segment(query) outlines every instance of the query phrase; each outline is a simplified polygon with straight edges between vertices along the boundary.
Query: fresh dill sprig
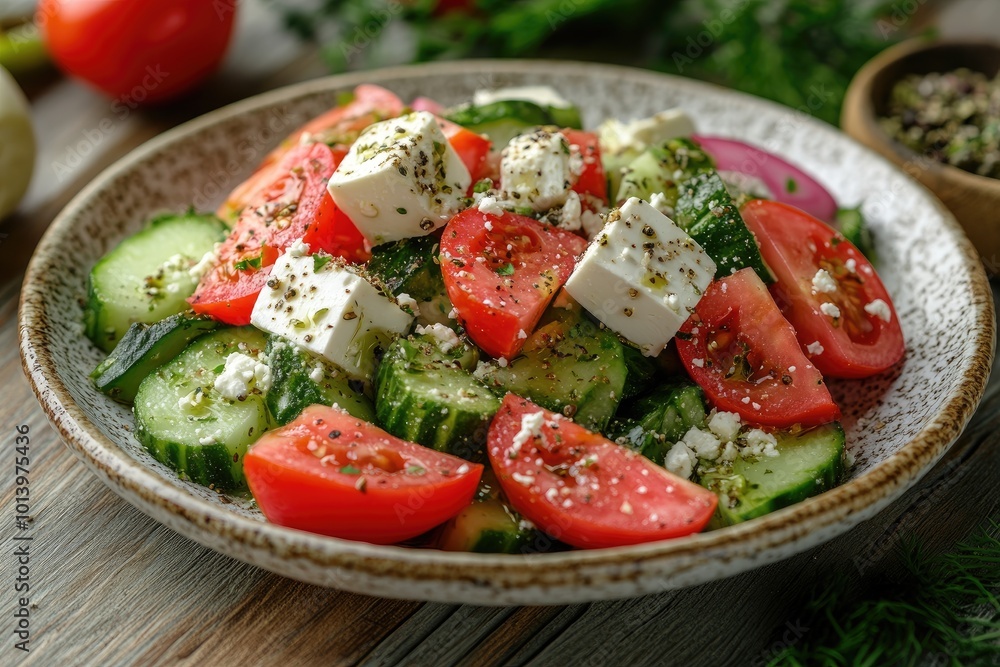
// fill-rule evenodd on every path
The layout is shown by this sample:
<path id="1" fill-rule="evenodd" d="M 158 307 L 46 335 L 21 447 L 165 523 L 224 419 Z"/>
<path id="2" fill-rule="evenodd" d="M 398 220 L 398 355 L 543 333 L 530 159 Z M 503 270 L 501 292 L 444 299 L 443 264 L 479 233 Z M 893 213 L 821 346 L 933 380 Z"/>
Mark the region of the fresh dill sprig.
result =
<path id="1" fill-rule="evenodd" d="M 971 536 L 946 553 L 930 555 L 913 539 L 900 546 L 898 553 L 903 575 L 888 578 L 885 583 L 860 595 L 852 593 L 845 577 L 835 577 L 822 583 L 806 607 L 802 625 L 809 629 L 798 643 L 787 647 L 769 661 L 769 667 L 834 667 L 930 664 L 955 667 L 987 665 L 1000 665 L 1000 599 L 1000 522 L 992 518 Z"/>

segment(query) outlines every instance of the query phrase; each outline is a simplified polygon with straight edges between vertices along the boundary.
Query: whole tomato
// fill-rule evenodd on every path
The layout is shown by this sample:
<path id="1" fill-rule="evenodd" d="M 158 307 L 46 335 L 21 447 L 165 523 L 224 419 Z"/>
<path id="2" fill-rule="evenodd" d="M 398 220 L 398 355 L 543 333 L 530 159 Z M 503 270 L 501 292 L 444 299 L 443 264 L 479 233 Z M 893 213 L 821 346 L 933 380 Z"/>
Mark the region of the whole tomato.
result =
<path id="1" fill-rule="evenodd" d="M 62 70 L 131 105 L 163 101 L 191 89 L 215 70 L 224 54 L 232 32 L 237 0 L 40 0 L 36 16 L 51 55 Z"/>

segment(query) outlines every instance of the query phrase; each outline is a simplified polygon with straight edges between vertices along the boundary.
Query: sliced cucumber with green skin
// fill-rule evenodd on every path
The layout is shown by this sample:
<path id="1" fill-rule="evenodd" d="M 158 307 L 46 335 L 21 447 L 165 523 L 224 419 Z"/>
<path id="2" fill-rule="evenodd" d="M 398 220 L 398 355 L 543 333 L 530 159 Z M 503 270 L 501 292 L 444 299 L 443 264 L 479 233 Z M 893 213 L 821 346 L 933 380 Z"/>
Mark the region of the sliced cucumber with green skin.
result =
<path id="1" fill-rule="evenodd" d="M 188 309 L 187 299 L 195 290 L 198 281 L 188 270 L 227 235 L 227 229 L 224 223 L 213 215 L 188 214 L 168 215 L 154 219 L 141 231 L 123 241 L 100 260 L 91 270 L 88 281 L 88 294 L 85 310 L 85 333 L 100 348 L 109 354 L 134 322 L 152 323 Z"/>
<path id="2" fill-rule="evenodd" d="M 434 336 L 424 334 L 397 339 L 389 348 L 381 362 L 376 377 L 376 412 L 379 426 L 398 437 L 472 460 L 480 459 L 490 421 L 499 408 L 499 400 L 469 372 L 478 363 L 478 350 L 469 344 L 458 342 L 453 349 L 444 352 Z"/>
<path id="3" fill-rule="evenodd" d="M 621 183 L 617 191 L 616 201 L 620 203 L 634 196 L 649 202 L 655 193 L 662 194 L 667 204 L 672 207 L 676 206 L 680 184 L 705 171 L 714 170 L 714 161 L 694 140 L 683 137 L 679 137 L 649 148 L 632 161 L 622 174 Z"/>
<path id="4" fill-rule="evenodd" d="M 525 132 L 531 128 L 539 126 L 556 125 L 556 120 L 550 110 L 532 102 L 520 100 L 503 100 L 480 106 L 470 105 L 459 107 L 449 112 L 445 118 L 477 133 L 487 135 L 496 150 L 501 150 L 512 138 Z"/>
<path id="5" fill-rule="evenodd" d="M 560 128 L 579 129 L 583 129 L 582 117 L 579 109 L 574 106 L 563 107 L 553 106 L 548 106 L 547 109 L 552 119 L 552 123 Z"/>
<path id="6" fill-rule="evenodd" d="M 860 252 L 873 264 L 877 262 L 877 256 L 875 250 L 874 239 L 870 228 L 859 207 L 851 209 L 839 209 L 836 216 L 839 230 L 847 240 L 857 247 Z"/>
<path id="7" fill-rule="evenodd" d="M 747 227 L 718 173 L 713 171 L 700 174 L 684 182 L 675 209 L 675 222 L 697 241 L 717 265 L 716 277 L 723 277 L 747 267 L 752 268 L 766 284 L 774 283 L 774 279 L 761 256 L 755 237 Z"/>
<path id="8" fill-rule="evenodd" d="M 795 434 L 776 432 L 778 457 L 763 456 L 756 460 L 737 459 L 731 466 L 703 475 L 700 480 L 701 485 L 719 494 L 720 500 L 717 512 L 711 523 L 713 527 L 731 525 L 755 518 L 796 503 L 834 487 L 838 484 L 846 468 L 845 435 L 840 423 L 832 423 Z"/>
<path id="9" fill-rule="evenodd" d="M 623 344 L 614 334 L 569 311 L 562 311 L 565 315 L 540 327 L 527 339 L 520 355 L 502 367 L 496 361 L 476 373 L 499 397 L 510 391 L 549 410 L 560 412 L 588 429 L 602 432 L 615 412 L 623 395 L 628 369 L 623 354 Z"/>
<path id="10" fill-rule="evenodd" d="M 405 293 L 418 301 L 432 299 L 444 290 L 444 282 L 438 259 L 442 230 L 426 236 L 415 237 L 380 245 L 372 249 L 372 257 L 367 266 L 368 273 L 378 279 L 396 296 Z"/>
<path id="11" fill-rule="evenodd" d="M 666 453 L 692 427 L 704 427 L 707 414 L 703 391 L 698 386 L 686 381 L 678 381 L 661 386 L 622 408 L 609 427 L 608 436 L 621 444 L 637 451 L 659 465 L 663 465 Z"/>
<path id="12" fill-rule="evenodd" d="M 631 399 L 645 392 L 654 381 L 659 369 L 656 359 L 645 356 L 639 349 L 627 344 L 623 344 L 622 349 L 627 371 L 626 381 L 623 390 L 622 396 L 623 400 Z"/>
<path id="13" fill-rule="evenodd" d="M 276 424 L 284 425 L 295 419 L 307 407 L 314 404 L 331 405 L 335 404 L 355 417 L 371 422 L 375 421 L 375 412 L 373 403 L 350 378 L 318 357 L 277 336 L 268 336 L 266 354 L 271 371 L 271 386 L 266 395 L 266 403 Z"/>
<path id="14" fill-rule="evenodd" d="M 447 317 L 453 307 L 446 291 L 438 257 L 442 230 L 423 237 L 414 237 L 377 246 L 372 251 L 372 257 L 367 266 L 368 274 L 381 281 L 394 296 L 407 295 L 418 303 L 417 323 L 423 325 L 441 323 L 453 327 L 458 324 Z"/>
<path id="15" fill-rule="evenodd" d="M 156 459 L 191 481 L 225 491 L 238 491 L 247 488 L 243 471 L 243 459 L 248 446 L 258 439 L 271 425 L 264 397 L 255 390 L 241 400 L 227 400 L 214 389 L 215 380 L 222 371 L 230 354 L 238 352 L 255 357 L 263 354 L 266 343 L 263 334 L 251 327 L 222 329 L 205 335 L 191 343 L 181 354 L 146 378 L 140 385 L 135 401 L 136 437 Z"/>
<path id="16" fill-rule="evenodd" d="M 482 553 L 503 553 L 512 554 L 521 553 L 523 549 L 533 542 L 538 534 L 536 530 L 530 527 L 512 510 L 502 500 L 495 498 L 484 498 L 475 501 L 450 520 L 442 527 L 438 540 L 439 548 L 446 551 L 458 551 Z"/>
<path id="17" fill-rule="evenodd" d="M 218 322 L 205 317 L 198 316 L 191 312 L 173 315 L 153 324 L 135 323 L 131 326 L 112 352 L 90 375 L 97 388 L 115 400 L 127 404 L 131 404 L 142 381 L 159 367 L 175 358 L 196 338 L 219 327 Z"/>

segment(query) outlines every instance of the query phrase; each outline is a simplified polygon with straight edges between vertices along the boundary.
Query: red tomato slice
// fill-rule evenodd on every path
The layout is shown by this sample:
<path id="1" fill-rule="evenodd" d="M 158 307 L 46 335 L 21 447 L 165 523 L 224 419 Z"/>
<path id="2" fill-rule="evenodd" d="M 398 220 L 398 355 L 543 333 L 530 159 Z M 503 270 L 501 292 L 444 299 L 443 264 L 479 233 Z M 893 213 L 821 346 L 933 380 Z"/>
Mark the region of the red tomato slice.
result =
<path id="1" fill-rule="evenodd" d="M 364 237 L 347 215 L 337 207 L 328 192 L 323 198 L 315 219 L 308 227 L 302 239 L 310 247 L 310 251 L 314 253 L 321 250 L 331 255 L 341 257 L 351 262 L 360 264 L 368 261 L 371 257 L 370 249 Z"/>
<path id="2" fill-rule="evenodd" d="M 718 497 L 710 491 L 672 474 L 636 453 L 513 394 L 507 394 L 488 431 L 488 451 L 491 464 L 507 497 L 515 509 L 555 538 L 577 547 L 594 548 L 621 546 L 684 536 L 702 530 L 714 513 Z M 533 437 L 528 421 L 537 413 L 543 414 L 543 422 Z"/>
<path id="3" fill-rule="evenodd" d="M 605 207 L 608 203 L 607 182 L 600 151 L 597 134 L 573 129 L 563 129 L 562 132 L 571 145 L 577 146 L 580 150 L 584 165 L 583 170 L 572 189 L 582 195 L 588 195 L 598 198 Z"/>
<path id="4" fill-rule="evenodd" d="M 475 183 L 489 175 L 489 166 L 486 161 L 492 143 L 488 138 L 449 121 L 443 119 L 439 119 L 442 130 L 451 145 L 455 150 L 469 171 L 472 178 L 472 187 Z"/>
<path id="5" fill-rule="evenodd" d="M 195 311 L 233 325 L 247 325 L 257 295 L 264 285 L 269 268 L 285 249 L 308 232 L 311 226 L 324 224 L 328 221 L 318 217 L 324 199 L 330 199 L 325 185 L 338 164 L 332 150 L 323 143 L 297 146 L 282 159 L 278 178 L 258 193 L 243 211 L 229 236 L 219 248 L 217 264 L 201 280 L 189 302 Z"/>
<path id="6" fill-rule="evenodd" d="M 744 269 L 711 284 L 676 337 L 677 350 L 691 377 L 703 388 L 711 403 L 720 410 L 739 413 L 746 422 L 777 427 L 789 427 L 796 424 L 807 426 L 818 425 L 839 419 L 840 413 L 820 373 L 802 354 L 792 328 L 782 316 L 763 283 L 752 269 Z"/>
<path id="7" fill-rule="evenodd" d="M 484 467 L 395 437 L 337 408 L 313 405 L 287 426 L 267 433 L 249 449 L 244 460 L 244 470 L 251 492 L 268 520 L 279 525 L 325 535 L 380 544 L 389 544 L 413 538 L 452 518 L 471 502 Z"/>
<path id="8" fill-rule="evenodd" d="M 506 213 L 502 216 L 482 213 L 477 208 L 470 208 L 455 216 L 444 229 L 441 244 L 441 265 L 447 292 L 468 334 L 477 345 L 491 356 L 510 359 L 518 353 L 556 292 L 568 278 L 575 265 L 576 257 L 586 249 L 586 241 L 573 233 L 544 225 L 529 217 Z"/>
<path id="9" fill-rule="evenodd" d="M 869 262 L 857 248 L 825 223 L 790 205 L 757 199 L 742 208 L 744 220 L 757 237 L 763 258 L 772 269 L 778 282 L 771 287 L 772 295 L 795 330 L 800 344 L 817 368 L 825 375 L 844 378 L 866 377 L 888 369 L 902 359 L 905 352 L 904 338 L 891 298 Z M 813 279 L 822 268 L 833 280 L 835 291 L 827 292 L 814 290 Z"/>

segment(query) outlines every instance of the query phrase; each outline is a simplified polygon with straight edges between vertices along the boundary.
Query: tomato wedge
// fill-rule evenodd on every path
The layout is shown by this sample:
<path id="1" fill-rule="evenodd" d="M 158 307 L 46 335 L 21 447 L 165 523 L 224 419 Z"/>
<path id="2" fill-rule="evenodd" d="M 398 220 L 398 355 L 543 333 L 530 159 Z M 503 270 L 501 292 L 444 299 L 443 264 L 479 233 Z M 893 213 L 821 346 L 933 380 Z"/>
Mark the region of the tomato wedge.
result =
<path id="1" fill-rule="evenodd" d="M 285 427 L 266 433 L 249 449 L 244 460 L 244 470 L 251 492 L 268 520 L 279 525 L 325 535 L 380 544 L 389 544 L 413 538 L 452 518 L 471 502 L 484 467 L 398 438 L 337 408 L 313 405 Z"/>
<path id="2" fill-rule="evenodd" d="M 594 133 L 571 129 L 560 130 L 572 146 L 578 147 L 583 161 L 583 170 L 572 189 L 582 195 L 587 195 L 598 198 L 603 206 L 608 205 L 607 181 L 601 158 L 598 136 Z"/>
<path id="3" fill-rule="evenodd" d="M 586 241 L 573 233 L 544 225 L 529 217 L 506 213 L 501 216 L 483 213 L 475 207 L 457 214 L 446 226 L 441 241 L 441 263 L 446 289 L 460 320 L 475 343 L 489 355 L 510 359 L 518 353 L 556 292 L 568 278 L 575 265 L 576 257 L 586 248 Z"/>
<path id="4" fill-rule="evenodd" d="M 803 355 L 791 325 L 786 321 L 761 280 L 752 269 L 743 269 L 711 284 L 676 337 L 677 350 L 685 367 L 695 382 L 703 388 L 711 403 L 721 411 L 736 412 L 747 422 L 776 427 L 820 425 L 838 419 L 840 412 L 824 382 L 821 374 Z"/>
<path id="5" fill-rule="evenodd" d="M 702 530 L 714 513 L 718 497 L 712 492 L 672 474 L 636 453 L 513 394 L 507 394 L 488 431 L 488 451 L 491 464 L 507 497 L 515 509 L 556 539 L 581 548 L 614 547 L 685 536 Z"/>
<path id="6" fill-rule="evenodd" d="M 484 136 L 444 119 L 439 119 L 440 126 L 449 143 L 459 156 L 463 163 L 468 169 L 472 179 L 471 189 L 480 180 L 488 176 L 490 169 L 487 160 L 491 145 L 490 140 Z"/>
<path id="7" fill-rule="evenodd" d="M 296 130 L 266 156 L 254 174 L 232 192 L 217 212 L 223 220 L 234 220 L 252 198 L 276 179 L 276 175 L 272 168 L 279 164 L 290 151 L 304 143 L 326 143 L 334 149 L 338 164 L 361 131 L 373 123 L 400 115 L 404 108 L 403 102 L 392 92 L 376 85 L 364 84 L 356 88 L 350 102 L 336 107 L 318 116 Z"/>
<path id="8" fill-rule="evenodd" d="M 219 248 L 216 265 L 204 275 L 189 302 L 195 311 L 233 325 L 248 325 L 255 300 L 266 281 L 269 268 L 285 249 L 315 228 L 314 238 L 324 239 L 331 234 L 326 228 L 336 223 L 335 209 L 325 186 L 338 163 L 331 149 L 324 144 L 311 144 L 294 148 L 282 159 L 278 177 L 266 188 L 260 191 L 242 213 L 229 236 Z M 339 248 L 325 248 L 321 245 L 311 250 L 326 249 L 334 251 Z"/>
<path id="9" fill-rule="evenodd" d="M 745 204 L 742 210 L 744 220 L 757 237 L 763 257 L 778 280 L 771 288 L 772 295 L 795 330 L 800 344 L 815 365 L 824 375 L 843 378 L 862 378 L 884 371 L 901 360 L 905 352 L 904 338 L 891 298 L 870 263 L 857 248 L 825 223 L 794 207 L 777 202 L 758 200 Z"/>

